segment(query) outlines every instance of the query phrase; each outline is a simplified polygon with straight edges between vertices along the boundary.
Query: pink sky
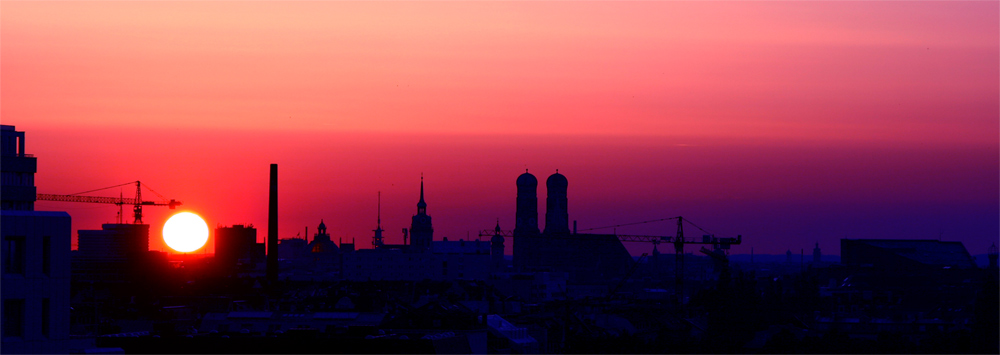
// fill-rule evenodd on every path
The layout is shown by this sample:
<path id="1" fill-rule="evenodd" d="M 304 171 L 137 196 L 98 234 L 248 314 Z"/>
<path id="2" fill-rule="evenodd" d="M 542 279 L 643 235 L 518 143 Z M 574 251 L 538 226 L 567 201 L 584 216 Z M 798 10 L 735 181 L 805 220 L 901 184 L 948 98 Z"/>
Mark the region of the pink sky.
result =
<path id="1" fill-rule="evenodd" d="M 527 167 L 542 181 L 557 168 L 570 179 L 570 218 L 588 227 L 683 215 L 720 234 L 744 234 L 758 252 L 777 253 L 818 243 L 835 253 L 842 237 L 943 238 L 963 241 L 972 253 L 980 253 L 1000 235 L 1000 2 L 834 2 L 2 2 L 0 18 L 0 120 L 28 133 L 28 150 L 40 158 L 36 183 L 41 193 L 72 193 L 140 179 L 206 217 L 211 224 L 255 223 L 265 235 L 267 163 L 278 163 L 281 171 L 282 237 L 289 237 L 324 218 L 335 238 L 346 235 L 366 244 L 373 228 L 375 191 L 383 191 L 383 222 L 391 242 L 410 221 L 421 171 L 427 176 L 429 210 L 438 237 L 459 238 L 496 223 L 513 227 L 514 179 Z M 74 217 L 74 229 L 94 229 L 114 219 L 114 206 L 42 203 L 38 209 L 68 210 Z M 673 234 L 665 224 L 625 233 Z M 167 211 L 149 211 L 155 229 L 161 228 Z M 544 213 L 544 188 L 540 188 L 540 213 Z"/>

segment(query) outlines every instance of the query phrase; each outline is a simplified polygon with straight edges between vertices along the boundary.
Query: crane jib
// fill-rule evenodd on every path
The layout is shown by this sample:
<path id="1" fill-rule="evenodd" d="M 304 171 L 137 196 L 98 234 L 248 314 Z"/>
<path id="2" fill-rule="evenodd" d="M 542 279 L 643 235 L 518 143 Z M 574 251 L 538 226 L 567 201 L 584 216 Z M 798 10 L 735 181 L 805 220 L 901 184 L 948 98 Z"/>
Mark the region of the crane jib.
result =
<path id="1" fill-rule="evenodd" d="M 146 186 L 146 188 L 164 200 L 160 201 L 142 201 L 141 189 L 142 185 L 140 181 L 132 182 L 70 195 L 43 194 L 41 193 L 36 194 L 36 200 L 47 201 L 70 202 L 96 203 L 113 204 L 119 206 L 120 209 L 123 205 L 132 205 L 134 214 L 134 223 L 138 224 L 142 223 L 142 206 L 167 206 L 172 210 L 182 203 L 173 199 L 167 200 L 163 196 Z M 85 196 L 80 194 L 118 187 L 131 184 L 136 184 L 136 194 L 134 198 L 115 197 L 95 196 Z M 122 216 L 121 209 L 118 218 L 120 224 Z"/>

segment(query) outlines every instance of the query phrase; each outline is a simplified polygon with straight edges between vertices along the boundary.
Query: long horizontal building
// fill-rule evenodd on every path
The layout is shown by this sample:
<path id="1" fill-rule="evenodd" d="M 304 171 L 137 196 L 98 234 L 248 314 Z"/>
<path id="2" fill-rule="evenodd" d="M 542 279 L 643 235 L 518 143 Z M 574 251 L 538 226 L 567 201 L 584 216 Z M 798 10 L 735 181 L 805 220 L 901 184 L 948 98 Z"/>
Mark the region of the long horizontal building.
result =
<path id="1" fill-rule="evenodd" d="M 962 269 L 969 269 L 976 268 L 975 261 L 961 242 L 953 242 L 924 239 L 841 239 L 841 262 L 846 265 L 865 266 L 887 269 L 953 268 Z"/>

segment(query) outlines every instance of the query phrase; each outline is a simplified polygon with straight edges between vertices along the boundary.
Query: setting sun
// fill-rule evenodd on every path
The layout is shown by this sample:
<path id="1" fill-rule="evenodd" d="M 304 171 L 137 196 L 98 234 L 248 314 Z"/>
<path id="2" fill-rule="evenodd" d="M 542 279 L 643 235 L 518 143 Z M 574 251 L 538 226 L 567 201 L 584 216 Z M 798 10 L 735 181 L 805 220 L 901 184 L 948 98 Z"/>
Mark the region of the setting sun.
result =
<path id="1" fill-rule="evenodd" d="M 199 215 L 189 212 L 181 212 L 171 217 L 164 226 L 163 231 L 163 238 L 165 243 L 171 248 L 180 252 L 192 252 L 204 246 L 207 241 L 209 231 L 206 223 Z"/>

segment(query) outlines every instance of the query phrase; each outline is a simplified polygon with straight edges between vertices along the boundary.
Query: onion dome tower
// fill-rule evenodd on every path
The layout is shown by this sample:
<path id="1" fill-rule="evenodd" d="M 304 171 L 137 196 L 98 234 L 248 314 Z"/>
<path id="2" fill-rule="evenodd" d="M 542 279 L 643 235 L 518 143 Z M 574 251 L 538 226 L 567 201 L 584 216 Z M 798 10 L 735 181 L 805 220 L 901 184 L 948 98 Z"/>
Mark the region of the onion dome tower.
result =
<path id="1" fill-rule="evenodd" d="M 417 204 L 417 214 L 412 217 L 410 231 L 410 249 L 416 251 L 426 251 L 430 249 L 433 238 L 433 231 L 431 217 L 426 212 L 426 203 L 424 199 L 424 191 L 423 176 L 421 175 L 419 200 Z"/>
<path id="2" fill-rule="evenodd" d="M 530 235 L 539 233 L 538 224 L 537 187 L 538 183 L 537 179 L 527 171 L 516 179 L 517 191 L 516 218 L 516 223 L 514 231 L 515 235 Z"/>
<path id="3" fill-rule="evenodd" d="M 567 200 L 567 190 L 568 182 L 566 178 L 556 170 L 556 173 L 550 176 L 546 181 L 547 193 L 546 208 L 547 206 L 546 217 L 546 223 L 544 231 L 545 235 L 566 234 L 570 233 L 568 221 Z"/>
<path id="4" fill-rule="evenodd" d="M 538 212 L 537 189 L 538 181 L 533 174 L 528 173 L 526 168 L 526 172 L 520 175 L 516 180 L 517 191 L 516 208 L 516 219 L 512 242 L 513 260 L 514 267 L 520 269 L 528 267 L 527 262 L 531 259 L 529 255 L 532 251 L 534 237 L 539 234 L 538 223 Z"/>

